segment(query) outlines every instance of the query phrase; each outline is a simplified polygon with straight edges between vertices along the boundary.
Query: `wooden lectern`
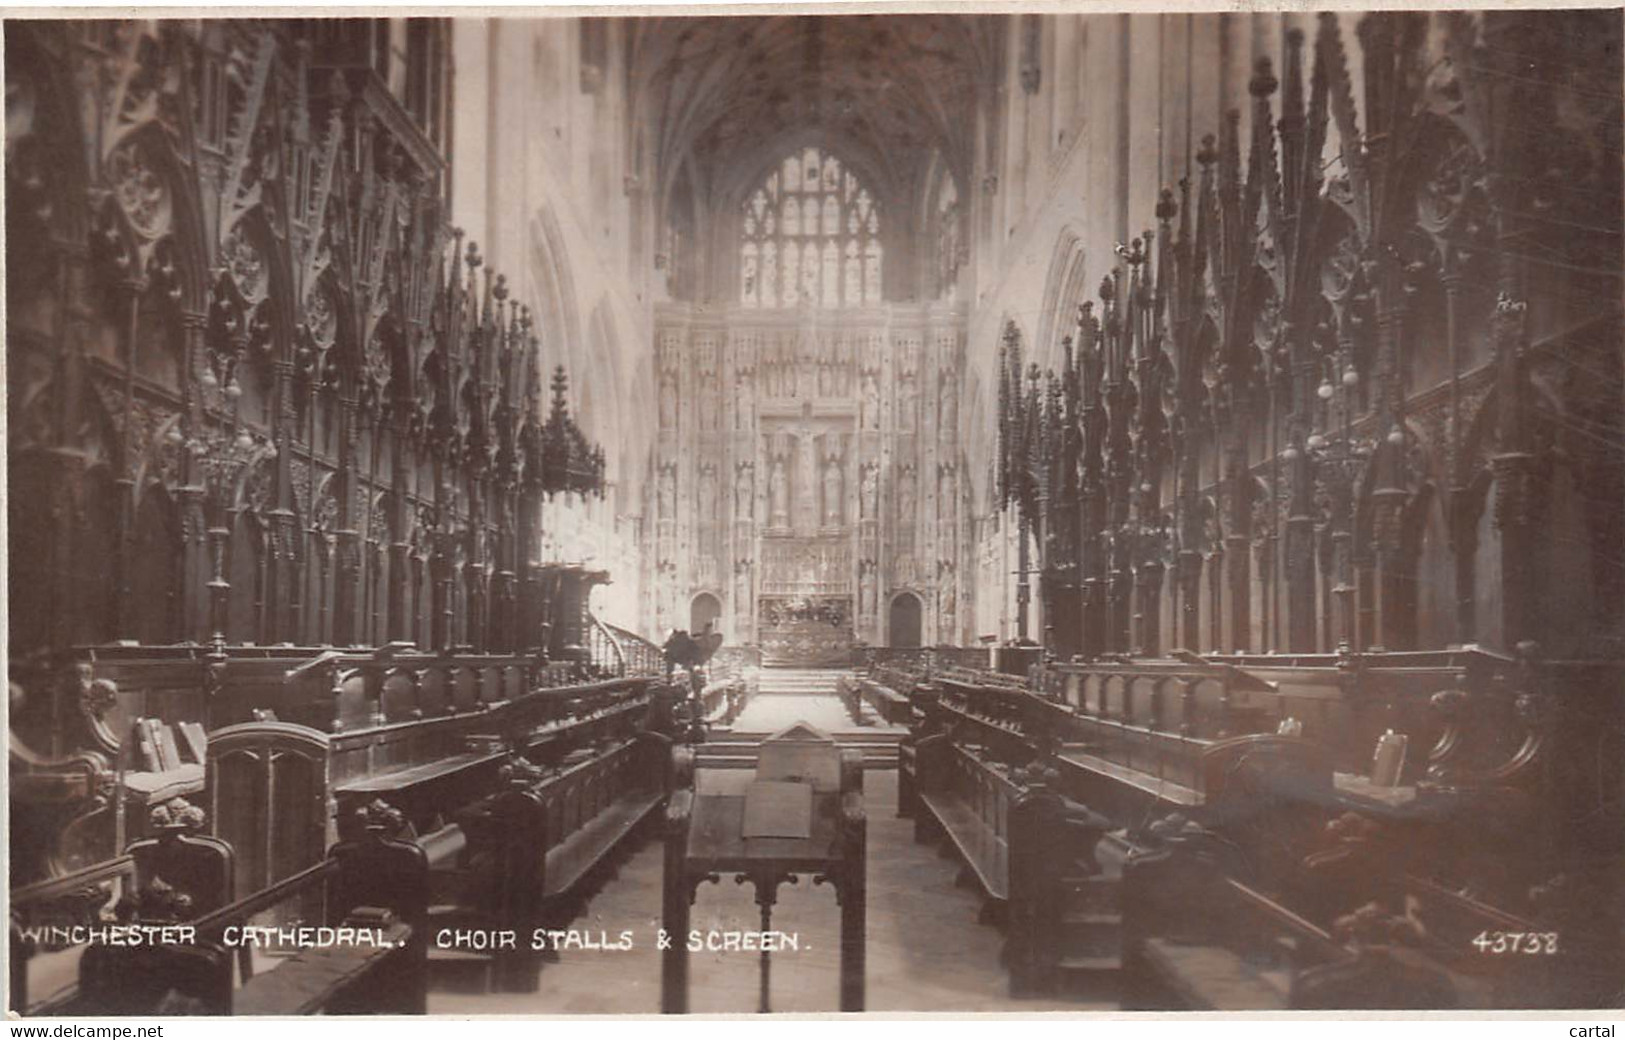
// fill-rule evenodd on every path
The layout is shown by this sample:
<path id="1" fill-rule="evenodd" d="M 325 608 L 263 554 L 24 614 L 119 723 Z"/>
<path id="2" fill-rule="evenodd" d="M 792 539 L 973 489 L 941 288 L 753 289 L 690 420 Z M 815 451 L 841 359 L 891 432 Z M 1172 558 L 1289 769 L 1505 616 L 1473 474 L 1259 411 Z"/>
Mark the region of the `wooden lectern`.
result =
<path id="1" fill-rule="evenodd" d="M 831 737 L 801 722 L 762 742 L 755 778 L 743 795 L 698 794 L 694 786 L 694 754 L 689 748 L 674 748 L 674 790 L 667 810 L 663 894 L 663 928 L 669 943 L 662 952 L 662 1012 L 685 1014 L 688 1008 L 688 939 L 690 912 L 700 884 L 730 874 L 753 885 L 764 934 L 771 930 L 771 915 L 780 883 L 802 874 L 812 874 L 814 884 L 830 883 L 841 908 L 840 969 L 840 1011 L 861 1011 L 864 1007 L 866 887 L 866 818 L 862 803 L 862 752 L 840 750 Z M 770 1011 L 770 953 L 761 952 L 759 1011 Z"/>

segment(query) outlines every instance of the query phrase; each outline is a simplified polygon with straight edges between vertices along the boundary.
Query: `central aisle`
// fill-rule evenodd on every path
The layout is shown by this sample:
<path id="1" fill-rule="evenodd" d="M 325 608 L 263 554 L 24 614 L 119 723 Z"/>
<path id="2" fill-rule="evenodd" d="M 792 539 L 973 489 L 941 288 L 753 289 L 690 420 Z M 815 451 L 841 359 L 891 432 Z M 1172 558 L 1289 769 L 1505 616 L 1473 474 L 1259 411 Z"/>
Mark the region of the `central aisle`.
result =
<path id="1" fill-rule="evenodd" d="M 899 1012 L 995 1012 L 1116 1010 L 1115 1003 L 1009 999 L 1007 973 L 998 960 L 1002 936 L 994 927 L 977 924 L 979 901 L 970 890 L 955 885 L 956 862 L 912 840 L 912 820 L 896 818 L 897 776 L 893 770 L 874 770 L 865 775 L 865 804 L 869 818 L 867 1010 Z M 570 927 L 579 931 L 606 932 L 611 943 L 623 929 L 634 932 L 634 948 L 624 951 L 566 951 L 542 969 L 539 991 L 533 994 L 454 993 L 439 983 L 430 993 L 427 1010 L 434 1015 L 658 1013 L 661 963 L 655 944 L 661 900 L 662 846 L 654 839 L 642 846 Z M 799 936 L 800 950 L 773 955 L 772 1008 L 779 1012 L 834 1012 L 838 1007 L 838 910 L 831 889 L 802 881 L 781 886 L 772 928 Z M 755 953 L 701 953 L 690 955 L 691 1011 L 702 1014 L 749 1013 L 756 1011 L 758 962 Z M 698 930 L 756 930 L 760 923 L 750 885 L 736 885 L 730 876 L 716 885 L 701 885 L 691 923 Z M 701 787 L 747 780 L 743 771 L 701 772 Z"/>
<path id="2" fill-rule="evenodd" d="M 839 683 L 854 674 L 847 669 L 793 669 L 764 667 L 758 671 L 757 692 L 729 728 L 736 734 L 771 734 L 801 721 L 834 736 L 856 733 L 875 735 L 894 732 L 899 738 L 906 733 L 906 727 L 890 727 L 866 704 L 860 705 L 863 723 L 855 723 L 838 695 Z"/>

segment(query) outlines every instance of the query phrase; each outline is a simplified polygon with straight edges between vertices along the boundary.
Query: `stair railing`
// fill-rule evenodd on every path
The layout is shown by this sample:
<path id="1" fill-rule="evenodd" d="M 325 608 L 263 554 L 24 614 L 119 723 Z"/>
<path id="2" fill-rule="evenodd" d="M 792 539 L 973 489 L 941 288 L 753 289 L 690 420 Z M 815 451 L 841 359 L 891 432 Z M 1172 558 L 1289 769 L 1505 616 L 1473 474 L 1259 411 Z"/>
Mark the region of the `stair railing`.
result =
<path id="1" fill-rule="evenodd" d="M 593 664 L 605 673 L 619 677 L 634 676 L 656 676 L 664 673 L 664 656 L 659 646 L 639 635 L 618 626 L 606 623 L 593 614 L 589 614 L 589 645 Z"/>

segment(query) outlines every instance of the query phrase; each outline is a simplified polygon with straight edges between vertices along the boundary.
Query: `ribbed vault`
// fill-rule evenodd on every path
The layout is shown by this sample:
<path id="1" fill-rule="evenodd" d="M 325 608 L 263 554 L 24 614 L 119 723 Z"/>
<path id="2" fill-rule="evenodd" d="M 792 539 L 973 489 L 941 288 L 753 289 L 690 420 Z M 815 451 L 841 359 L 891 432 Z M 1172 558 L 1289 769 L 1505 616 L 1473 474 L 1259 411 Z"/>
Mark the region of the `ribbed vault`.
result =
<path id="1" fill-rule="evenodd" d="M 898 199 L 915 190 L 932 155 L 940 152 L 963 179 L 973 158 L 977 83 L 993 82 L 984 72 L 996 60 L 995 18 L 916 16 L 654 18 L 635 22 L 633 75 L 636 125 L 645 128 L 648 166 L 664 196 L 685 160 L 691 159 L 701 195 L 718 211 L 735 203 L 760 180 L 767 167 L 799 144 L 817 144 L 836 154 L 884 199 Z"/>

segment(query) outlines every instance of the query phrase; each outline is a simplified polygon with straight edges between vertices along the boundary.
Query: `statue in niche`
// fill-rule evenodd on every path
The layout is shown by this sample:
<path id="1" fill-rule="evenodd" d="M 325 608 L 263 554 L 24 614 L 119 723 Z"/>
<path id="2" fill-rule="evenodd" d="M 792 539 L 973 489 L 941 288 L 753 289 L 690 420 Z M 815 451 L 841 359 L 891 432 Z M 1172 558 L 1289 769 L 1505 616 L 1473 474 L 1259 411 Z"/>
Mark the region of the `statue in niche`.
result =
<path id="1" fill-rule="evenodd" d="M 842 487 L 843 482 L 840 462 L 839 458 L 831 458 L 824 471 L 823 486 L 824 520 L 826 526 L 835 526 L 840 524 L 843 518 Z"/>
<path id="2" fill-rule="evenodd" d="M 749 417 L 748 404 L 750 389 L 750 381 L 748 373 L 740 370 L 736 375 L 736 388 L 734 406 L 734 427 L 735 431 L 747 429 Z"/>
<path id="3" fill-rule="evenodd" d="M 788 526 L 788 481 L 783 458 L 773 460 L 769 481 L 770 511 L 770 523 L 777 527 Z"/>
<path id="4" fill-rule="evenodd" d="M 659 401 L 659 421 L 661 429 L 674 429 L 677 424 L 677 403 L 676 390 L 673 380 L 669 379 L 662 380 Z"/>
<path id="5" fill-rule="evenodd" d="M 876 608 L 877 578 L 875 562 L 871 560 L 865 560 L 862 565 L 862 572 L 860 580 L 860 612 L 865 615 L 872 615 Z"/>
<path id="6" fill-rule="evenodd" d="M 753 491 L 752 468 L 749 463 L 739 466 L 736 477 L 735 496 L 735 518 L 741 520 L 749 520 L 753 514 Z"/>
<path id="7" fill-rule="evenodd" d="M 915 400 L 916 396 L 913 377 L 909 376 L 900 381 L 898 391 L 898 429 L 905 431 L 912 431 L 914 427 Z"/>
<path id="8" fill-rule="evenodd" d="M 939 428 L 946 434 L 955 430 L 957 423 L 957 391 L 954 379 L 945 375 L 943 380 L 939 411 Z"/>
<path id="9" fill-rule="evenodd" d="M 878 464 L 871 463 L 864 467 L 860 490 L 860 501 L 861 515 L 867 519 L 874 519 L 878 514 L 878 497 L 879 493 Z"/>
<path id="10" fill-rule="evenodd" d="M 903 473 L 899 485 L 898 504 L 898 518 L 900 523 L 911 524 L 916 516 L 916 486 L 913 468 L 906 468 Z"/>
<path id="11" fill-rule="evenodd" d="M 743 616 L 749 613 L 750 585 L 750 574 L 748 561 L 741 560 L 736 563 L 734 578 L 734 591 L 733 595 L 735 610 Z"/>
<path id="12" fill-rule="evenodd" d="M 699 511 L 702 518 L 714 521 L 717 517 L 717 485 L 715 468 L 711 466 L 706 466 L 701 470 L 698 488 L 699 498 Z"/>
<path id="13" fill-rule="evenodd" d="M 870 429 L 880 429 L 880 393 L 876 373 L 870 372 L 863 376 L 863 391 L 864 395 L 863 410 L 864 414 L 863 418 L 865 426 Z"/>
<path id="14" fill-rule="evenodd" d="M 661 519 L 672 519 L 675 515 L 675 473 L 673 467 L 662 467 L 658 486 L 659 508 L 659 515 Z"/>
<path id="15" fill-rule="evenodd" d="M 955 608 L 955 579 L 954 570 L 951 564 L 945 561 L 939 569 L 939 614 L 945 619 L 951 618 Z"/>

